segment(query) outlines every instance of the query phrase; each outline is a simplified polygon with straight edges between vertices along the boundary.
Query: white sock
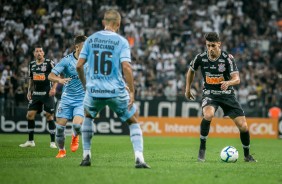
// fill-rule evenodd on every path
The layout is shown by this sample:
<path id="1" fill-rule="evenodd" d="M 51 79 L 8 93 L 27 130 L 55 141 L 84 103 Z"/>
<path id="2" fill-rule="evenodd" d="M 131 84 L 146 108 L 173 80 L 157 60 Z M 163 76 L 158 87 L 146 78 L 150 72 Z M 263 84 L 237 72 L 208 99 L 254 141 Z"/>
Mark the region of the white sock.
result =
<path id="1" fill-rule="evenodd" d="M 138 157 L 140 161 L 140 162 L 144 163 L 145 161 L 144 162 L 144 157 L 142 152 L 136 151 L 135 154 L 135 159 L 136 161 Z"/>
<path id="2" fill-rule="evenodd" d="M 83 150 L 83 158 L 85 158 L 88 154 L 91 159 L 91 151 L 89 150 Z"/>

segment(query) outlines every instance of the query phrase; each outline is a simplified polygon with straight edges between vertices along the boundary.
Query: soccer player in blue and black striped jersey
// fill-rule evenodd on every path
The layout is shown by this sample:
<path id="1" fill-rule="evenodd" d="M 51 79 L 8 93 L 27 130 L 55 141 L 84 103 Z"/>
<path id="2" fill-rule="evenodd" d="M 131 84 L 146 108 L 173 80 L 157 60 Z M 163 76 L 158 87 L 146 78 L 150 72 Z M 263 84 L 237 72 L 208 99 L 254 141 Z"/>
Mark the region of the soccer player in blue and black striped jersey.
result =
<path id="1" fill-rule="evenodd" d="M 62 96 L 56 114 L 57 121 L 56 122 L 56 141 L 59 148 L 59 152 L 56 157 L 58 158 L 62 158 L 66 156 L 65 143 L 65 130 L 67 121 L 73 119 L 73 132 L 71 144 L 71 151 L 74 152 L 78 149 L 79 143 L 79 137 L 81 125 L 83 121 L 84 115 L 83 105 L 83 101 L 85 93 L 82 84 L 79 79 L 76 69 L 77 59 L 83 46 L 83 44 L 87 37 L 85 36 L 76 36 L 74 40 L 75 51 L 64 57 L 52 70 L 48 77 L 49 80 L 59 83 L 64 85 Z M 63 78 L 59 75 L 63 74 Z"/>
<path id="2" fill-rule="evenodd" d="M 97 113 L 107 105 L 118 115 L 122 122 L 128 123 L 130 132 L 131 142 L 132 142 L 135 155 L 135 168 L 151 168 L 144 162 L 143 151 L 143 138 L 141 129 L 137 119 L 137 110 L 134 104 L 134 85 L 131 64 L 131 55 L 129 43 L 125 38 L 116 33 L 119 29 L 121 21 L 121 16 L 116 10 L 109 10 L 105 12 L 103 21 L 104 29 L 93 34 L 85 41 L 82 51 L 81 51 L 77 65 L 77 70 L 81 81 L 86 91 L 84 101 L 85 117 L 82 125 L 83 159 L 80 165 L 83 166 L 91 166 L 91 141 L 93 134 L 93 126 L 92 119 L 96 117 Z M 88 63 L 88 71 L 85 78 L 83 64 Z M 125 89 L 127 84 L 129 92 Z"/>

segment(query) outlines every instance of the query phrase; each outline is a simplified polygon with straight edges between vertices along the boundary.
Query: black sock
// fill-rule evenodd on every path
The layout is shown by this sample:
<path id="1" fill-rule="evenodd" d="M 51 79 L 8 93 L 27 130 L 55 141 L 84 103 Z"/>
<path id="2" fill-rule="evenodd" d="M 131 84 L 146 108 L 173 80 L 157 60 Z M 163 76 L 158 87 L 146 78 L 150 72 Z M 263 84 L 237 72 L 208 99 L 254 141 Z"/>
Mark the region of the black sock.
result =
<path id="1" fill-rule="evenodd" d="M 33 120 L 28 120 L 28 131 L 29 139 L 27 140 L 32 141 L 34 140 L 34 135 L 35 121 Z"/>
<path id="2" fill-rule="evenodd" d="M 200 149 L 202 150 L 206 150 L 206 139 L 201 139 L 200 137 Z"/>
<path id="3" fill-rule="evenodd" d="M 55 131 L 56 127 L 54 121 L 55 120 L 52 120 L 48 121 L 48 126 L 50 134 L 51 142 L 55 142 Z"/>
<path id="4" fill-rule="evenodd" d="M 210 125 L 211 121 L 209 121 L 203 118 L 201 122 L 200 129 L 200 136 L 201 134 L 200 141 L 200 149 L 201 149 L 205 150 L 206 148 L 206 140 L 209 133 L 210 127 Z"/>
<path id="5" fill-rule="evenodd" d="M 245 157 L 249 155 L 250 138 L 250 136 L 249 131 L 246 132 L 240 132 L 240 138 L 243 145 L 244 153 L 244 155 Z"/>

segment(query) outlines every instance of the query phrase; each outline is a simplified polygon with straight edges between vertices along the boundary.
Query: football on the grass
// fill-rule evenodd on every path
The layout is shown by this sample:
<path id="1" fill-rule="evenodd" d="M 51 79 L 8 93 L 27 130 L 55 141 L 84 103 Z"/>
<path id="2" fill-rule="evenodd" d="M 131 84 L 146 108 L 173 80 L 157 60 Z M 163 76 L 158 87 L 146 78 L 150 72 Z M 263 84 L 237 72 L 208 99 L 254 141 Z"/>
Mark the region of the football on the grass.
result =
<path id="1" fill-rule="evenodd" d="M 220 157 L 223 162 L 226 162 L 233 163 L 237 161 L 239 156 L 238 152 L 236 148 L 232 146 L 227 146 L 223 148 L 220 154 Z"/>

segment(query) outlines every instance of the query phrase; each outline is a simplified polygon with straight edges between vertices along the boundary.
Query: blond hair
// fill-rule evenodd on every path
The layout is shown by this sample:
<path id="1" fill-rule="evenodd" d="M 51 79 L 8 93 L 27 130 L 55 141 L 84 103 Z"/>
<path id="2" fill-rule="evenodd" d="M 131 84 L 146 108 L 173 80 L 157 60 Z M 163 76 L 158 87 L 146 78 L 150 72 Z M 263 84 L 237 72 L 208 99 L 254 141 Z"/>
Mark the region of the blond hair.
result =
<path id="1" fill-rule="evenodd" d="M 115 10 L 107 10 L 104 14 L 103 25 L 104 25 L 106 30 L 111 30 L 116 32 L 119 29 L 121 20 L 121 16 L 119 12 Z"/>

